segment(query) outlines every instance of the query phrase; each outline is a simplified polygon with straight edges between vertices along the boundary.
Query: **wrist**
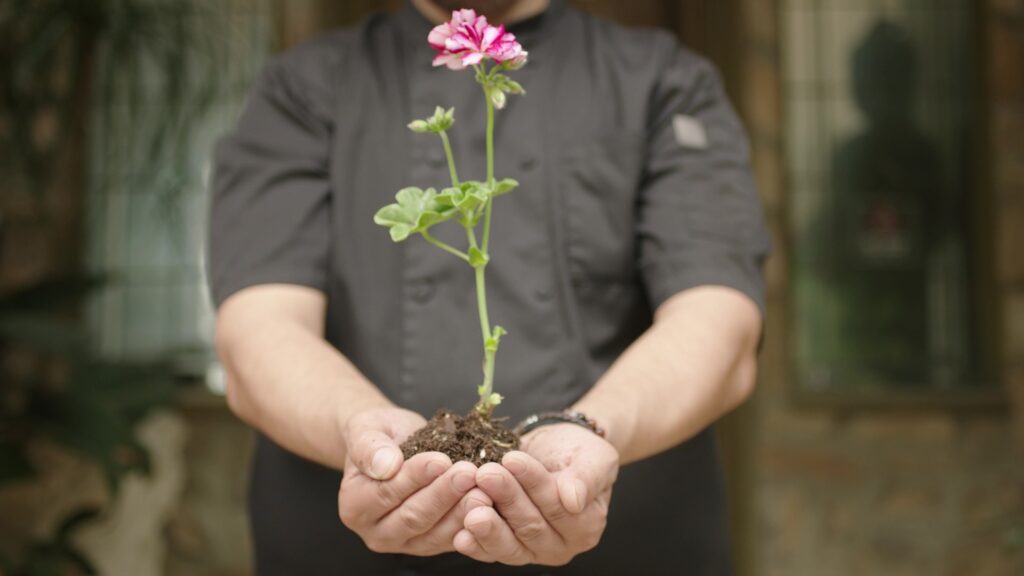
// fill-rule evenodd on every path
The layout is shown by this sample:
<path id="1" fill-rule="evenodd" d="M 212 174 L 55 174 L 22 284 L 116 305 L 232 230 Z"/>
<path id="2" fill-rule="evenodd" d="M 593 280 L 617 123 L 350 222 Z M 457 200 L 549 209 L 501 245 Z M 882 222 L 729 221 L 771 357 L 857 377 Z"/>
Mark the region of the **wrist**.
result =
<path id="1" fill-rule="evenodd" d="M 603 438 L 608 442 L 621 454 L 625 453 L 630 440 L 630 432 L 632 428 L 631 420 L 628 416 L 628 412 L 620 407 L 605 408 L 601 403 L 584 399 L 571 407 L 570 410 L 582 413 L 587 415 L 602 426 L 604 433 Z"/>

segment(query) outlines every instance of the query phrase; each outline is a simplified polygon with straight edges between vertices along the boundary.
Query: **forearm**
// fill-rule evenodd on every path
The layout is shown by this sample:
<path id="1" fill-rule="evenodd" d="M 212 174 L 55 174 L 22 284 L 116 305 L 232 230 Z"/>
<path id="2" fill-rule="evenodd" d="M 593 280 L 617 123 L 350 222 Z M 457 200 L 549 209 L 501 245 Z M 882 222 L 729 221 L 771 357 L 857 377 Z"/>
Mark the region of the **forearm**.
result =
<path id="1" fill-rule="evenodd" d="M 218 314 L 217 346 L 226 374 L 229 406 L 238 416 L 289 450 L 325 465 L 340 469 L 345 461 L 344 426 L 350 416 L 366 408 L 391 405 L 385 397 L 340 353 L 323 339 L 323 313 L 311 313 L 308 309 L 297 312 L 288 301 L 261 299 L 264 294 L 256 294 L 247 302 L 237 302 L 229 299 Z M 298 287 L 286 287 L 285 291 L 308 290 Z M 261 291 L 273 291 L 273 287 L 256 287 Z"/>
<path id="2" fill-rule="evenodd" d="M 622 463 L 636 461 L 668 449 L 695 435 L 746 399 L 752 391 L 756 374 L 756 349 L 761 327 L 760 314 L 753 302 L 738 292 L 723 287 L 701 287 L 681 293 L 659 307 L 654 324 L 626 350 L 592 389 L 573 407 L 598 420 L 608 430 L 608 439 L 620 452 Z"/>

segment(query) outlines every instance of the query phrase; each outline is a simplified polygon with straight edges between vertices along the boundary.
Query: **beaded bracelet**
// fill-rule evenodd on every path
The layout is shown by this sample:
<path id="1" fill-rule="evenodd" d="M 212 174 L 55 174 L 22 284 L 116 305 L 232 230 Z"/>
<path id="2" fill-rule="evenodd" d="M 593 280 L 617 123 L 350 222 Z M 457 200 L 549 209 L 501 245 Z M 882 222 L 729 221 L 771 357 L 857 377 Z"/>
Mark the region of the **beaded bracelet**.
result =
<path id="1" fill-rule="evenodd" d="M 545 412 L 528 416 L 517 425 L 514 430 L 520 437 L 539 427 L 552 424 L 565 423 L 570 423 L 578 425 L 588 429 L 604 439 L 606 431 L 598 425 L 596 421 L 577 411 L 566 410 L 559 412 Z"/>

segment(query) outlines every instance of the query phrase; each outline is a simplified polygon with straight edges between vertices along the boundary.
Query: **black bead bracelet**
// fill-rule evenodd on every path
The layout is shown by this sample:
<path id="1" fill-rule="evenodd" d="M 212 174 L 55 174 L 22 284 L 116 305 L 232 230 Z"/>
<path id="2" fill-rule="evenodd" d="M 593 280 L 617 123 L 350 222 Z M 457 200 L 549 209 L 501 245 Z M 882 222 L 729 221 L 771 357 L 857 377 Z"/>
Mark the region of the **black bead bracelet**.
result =
<path id="1" fill-rule="evenodd" d="M 522 436 L 535 429 L 542 426 L 561 423 L 570 423 L 578 425 L 588 429 L 599 436 L 605 438 L 605 430 L 598 425 L 597 422 L 580 412 L 567 410 L 559 412 L 545 412 L 528 416 L 517 425 L 514 430 L 518 435 Z"/>

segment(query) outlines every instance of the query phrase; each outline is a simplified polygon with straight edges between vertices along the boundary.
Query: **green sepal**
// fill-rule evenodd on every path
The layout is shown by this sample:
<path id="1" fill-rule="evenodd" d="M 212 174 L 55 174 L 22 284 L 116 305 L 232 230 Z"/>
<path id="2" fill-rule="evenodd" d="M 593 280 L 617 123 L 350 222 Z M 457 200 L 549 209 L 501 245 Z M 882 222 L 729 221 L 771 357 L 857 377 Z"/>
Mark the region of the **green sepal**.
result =
<path id="1" fill-rule="evenodd" d="M 520 83 L 508 78 L 504 84 L 505 91 L 509 92 L 508 93 L 520 95 L 525 94 L 525 90 Z"/>
<path id="2" fill-rule="evenodd" d="M 383 207 L 374 215 L 374 223 L 389 228 L 390 235 L 393 241 L 398 242 L 405 240 L 411 235 L 428 229 L 435 224 L 449 219 L 456 214 L 455 210 L 438 201 L 436 192 L 432 187 L 425 190 L 415 187 L 407 187 L 399 191 L 395 197 L 397 202 Z"/>
<path id="3" fill-rule="evenodd" d="M 474 268 L 486 266 L 489 260 L 489 256 L 483 253 L 478 247 L 473 246 L 468 249 L 469 264 Z"/>
<path id="4" fill-rule="evenodd" d="M 410 130 L 417 133 L 425 133 L 430 131 L 430 128 L 428 122 L 424 120 L 414 120 L 407 125 Z"/>
<path id="5" fill-rule="evenodd" d="M 484 347 L 487 352 L 496 352 L 497 350 L 502 336 L 508 333 L 502 326 L 495 326 L 490 336 L 485 339 Z"/>
<path id="6" fill-rule="evenodd" d="M 507 100 L 505 92 L 498 88 L 493 88 L 488 91 L 488 96 L 495 109 L 502 109 L 505 107 Z"/>
<path id="7" fill-rule="evenodd" d="M 495 182 L 493 189 L 491 191 L 491 196 L 494 197 L 502 195 L 518 187 L 519 183 L 514 179 L 510 178 L 506 178 Z"/>

